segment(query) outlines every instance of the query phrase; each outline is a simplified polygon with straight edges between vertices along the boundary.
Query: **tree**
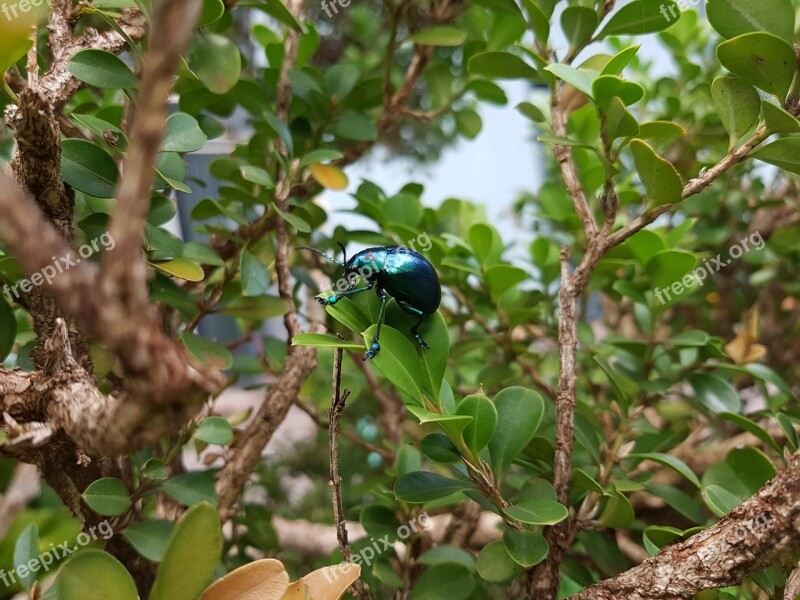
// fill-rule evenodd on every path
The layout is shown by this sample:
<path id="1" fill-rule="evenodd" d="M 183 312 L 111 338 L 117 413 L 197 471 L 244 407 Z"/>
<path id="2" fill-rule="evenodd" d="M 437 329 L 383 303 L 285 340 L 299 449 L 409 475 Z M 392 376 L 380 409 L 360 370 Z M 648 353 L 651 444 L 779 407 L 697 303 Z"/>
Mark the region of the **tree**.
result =
<path id="1" fill-rule="evenodd" d="M 233 599 L 246 592 L 272 598 L 404 597 L 417 598 L 796 598 L 800 478 L 796 403 L 797 239 L 800 160 L 800 49 L 792 0 L 708 0 L 706 18 L 669 0 L 573 2 L 542 0 L 337 2 L 184 0 L 52 0 L 52 7 L 27 1 L 8 6 L 0 59 L 4 76 L 7 174 L 1 174 L 0 408 L 3 416 L 0 598 L 24 589 L 33 598 L 85 599 L 88 589 L 107 598 Z M 515 210 L 538 233 L 525 260 L 517 260 L 478 203 L 449 198 L 436 209 L 421 204 L 422 186 L 411 181 L 394 194 L 366 180 L 355 191 L 356 212 L 374 222 L 376 231 L 324 227 L 330 215 L 316 200 L 325 190 L 348 189 L 347 168 L 380 145 L 391 155 L 434 161 L 444 146 L 480 134 L 482 106 L 508 104 L 501 80 L 528 81 L 532 99 L 515 107 L 550 151 L 544 185 L 517 198 Z M 380 300 L 370 292 L 324 303 L 351 284 L 331 260 L 294 248 L 311 245 L 332 257 L 340 244 L 410 247 L 437 268 L 445 299 L 419 330 L 431 349 L 419 348 L 408 331 L 416 320 L 389 301 L 378 355 L 361 360 L 375 333 Z M 293 406 L 305 411 L 319 432 L 285 456 L 261 457 Z M 230 153 L 214 158 L 201 182 L 187 175 L 187 165 L 211 139 L 222 137 L 243 114 L 251 131 Z M 245 380 L 264 395 L 252 414 L 231 414 L 223 393 Z M 204 325 L 222 314 L 234 320 L 234 339 L 212 339 Z M 181 204 L 193 223 L 180 239 L 167 228 Z M 301 497 L 285 480 L 298 473 L 310 484 Z M 657 59 L 643 59 L 642 42 L 658 49 Z M 206 186 L 208 196 L 190 207 L 191 195 Z M 193 452 L 205 468 L 186 468 Z M 265 322 L 283 320 L 278 336 Z"/>

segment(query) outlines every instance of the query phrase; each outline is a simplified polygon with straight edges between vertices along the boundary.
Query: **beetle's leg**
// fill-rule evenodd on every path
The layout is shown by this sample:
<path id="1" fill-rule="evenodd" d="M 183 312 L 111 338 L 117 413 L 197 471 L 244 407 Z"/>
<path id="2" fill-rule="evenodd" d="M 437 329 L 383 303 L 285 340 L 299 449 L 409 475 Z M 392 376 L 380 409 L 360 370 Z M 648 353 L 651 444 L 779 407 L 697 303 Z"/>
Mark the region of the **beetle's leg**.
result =
<path id="1" fill-rule="evenodd" d="M 403 302 L 402 304 L 402 308 L 411 314 L 418 315 L 419 319 L 415 325 L 411 327 L 410 331 L 416 340 L 419 347 L 429 351 L 430 347 L 418 333 L 418 329 L 422 323 L 426 315 L 419 310 Z"/>
<path id="2" fill-rule="evenodd" d="M 358 293 L 372 289 L 374 286 L 374 282 L 369 282 L 365 287 L 354 289 L 352 289 L 353 286 L 346 290 L 337 294 L 333 294 L 327 298 L 323 298 L 320 296 L 315 297 L 318 303 L 324 306 L 336 304 L 341 298 L 348 297 Z"/>
<path id="3" fill-rule="evenodd" d="M 374 357 L 379 352 L 381 347 L 379 342 L 381 329 L 383 323 L 385 319 L 385 312 L 388 296 L 385 290 L 378 288 L 377 293 L 381 302 L 376 331 L 369 350 L 365 354 L 363 358 L 364 361 Z"/>

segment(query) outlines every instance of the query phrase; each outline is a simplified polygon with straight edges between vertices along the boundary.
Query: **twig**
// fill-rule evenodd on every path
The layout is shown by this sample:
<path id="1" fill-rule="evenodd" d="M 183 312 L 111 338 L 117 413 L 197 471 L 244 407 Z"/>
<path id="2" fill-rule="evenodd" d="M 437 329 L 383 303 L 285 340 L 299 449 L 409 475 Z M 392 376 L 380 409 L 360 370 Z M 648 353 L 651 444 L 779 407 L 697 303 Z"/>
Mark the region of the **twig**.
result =
<path id="1" fill-rule="evenodd" d="M 346 562 L 352 562 L 352 552 L 349 544 L 347 528 L 344 515 L 339 464 L 339 456 L 338 437 L 340 424 L 347 398 L 351 395 L 349 390 L 341 391 L 341 380 L 343 352 L 343 348 L 336 348 L 334 359 L 332 389 L 332 402 L 329 411 L 329 448 L 330 470 L 330 483 L 332 490 L 332 500 L 334 515 L 337 526 L 337 537 L 343 558 Z M 366 584 L 360 579 L 351 585 L 356 596 L 362 600 L 369 600 L 370 596 Z"/>

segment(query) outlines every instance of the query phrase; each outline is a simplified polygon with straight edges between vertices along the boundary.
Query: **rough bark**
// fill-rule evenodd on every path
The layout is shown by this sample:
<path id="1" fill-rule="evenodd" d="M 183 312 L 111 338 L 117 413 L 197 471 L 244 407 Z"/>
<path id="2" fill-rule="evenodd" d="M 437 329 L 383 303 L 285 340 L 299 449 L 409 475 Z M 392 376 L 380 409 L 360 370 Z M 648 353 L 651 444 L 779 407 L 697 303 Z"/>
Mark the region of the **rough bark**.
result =
<path id="1" fill-rule="evenodd" d="M 591 586 L 572 596 L 570 600 L 668 600 L 689 598 L 701 590 L 739 584 L 748 576 L 769 565 L 778 564 L 790 565 L 794 554 L 800 549 L 800 453 L 795 453 L 787 468 L 781 471 L 756 494 L 733 510 L 712 527 L 693 536 L 687 540 L 664 548 L 660 553 L 637 566 L 615 577 Z"/>

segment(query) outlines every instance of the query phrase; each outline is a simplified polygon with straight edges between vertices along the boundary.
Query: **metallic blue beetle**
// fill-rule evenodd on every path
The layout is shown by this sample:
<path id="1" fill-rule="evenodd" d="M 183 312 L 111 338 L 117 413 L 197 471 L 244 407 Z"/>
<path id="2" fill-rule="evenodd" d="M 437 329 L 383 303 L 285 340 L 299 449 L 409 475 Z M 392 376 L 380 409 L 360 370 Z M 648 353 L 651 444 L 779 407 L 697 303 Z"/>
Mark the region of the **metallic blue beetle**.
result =
<path id="1" fill-rule="evenodd" d="M 343 262 L 337 261 L 317 249 L 308 247 L 299 247 L 298 250 L 309 250 L 345 268 L 345 278 L 351 283 L 346 290 L 324 298 L 317 295 L 316 300 L 323 305 L 333 305 L 343 298 L 374 288 L 381 303 L 376 332 L 369 350 L 364 354 L 363 361 L 372 358 L 379 352 L 381 347 L 379 342 L 381 327 L 385 319 L 385 312 L 388 296 L 393 297 L 402 310 L 420 319 L 409 329 L 420 347 L 426 349 L 430 348 L 418 333 L 418 329 L 426 316 L 435 313 L 441 302 L 441 285 L 437 274 L 433 266 L 424 256 L 403 246 L 371 247 L 359 252 L 347 260 L 346 253 L 343 245 L 339 244 L 344 253 Z M 366 286 L 355 289 L 354 276 L 360 275 Z"/>

